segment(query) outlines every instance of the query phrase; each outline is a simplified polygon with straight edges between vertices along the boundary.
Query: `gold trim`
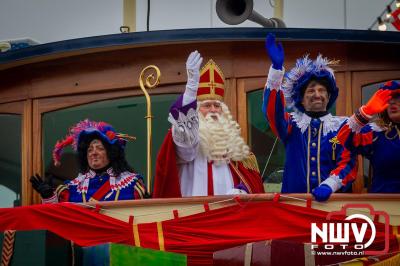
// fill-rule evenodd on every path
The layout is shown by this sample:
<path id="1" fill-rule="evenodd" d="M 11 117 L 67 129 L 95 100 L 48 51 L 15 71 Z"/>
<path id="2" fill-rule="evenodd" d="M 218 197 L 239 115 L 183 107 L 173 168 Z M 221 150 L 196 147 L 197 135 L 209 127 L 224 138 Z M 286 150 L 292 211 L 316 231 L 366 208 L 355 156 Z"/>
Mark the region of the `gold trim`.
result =
<path id="1" fill-rule="evenodd" d="M 197 96 L 197 100 L 200 101 L 212 100 L 216 100 L 223 101 L 223 97 L 219 96 L 221 95 L 216 94 L 212 95 L 208 94 L 203 94 L 205 95 L 201 95 Z"/>
<path id="2" fill-rule="evenodd" d="M 69 188 L 65 185 L 60 185 L 56 188 L 55 192 L 57 196 L 58 198 L 60 194 L 60 193 Z"/>
<path id="3" fill-rule="evenodd" d="M 133 230 L 134 238 L 134 242 L 135 246 L 140 247 L 141 247 L 140 238 L 139 233 L 138 226 L 137 224 L 133 224 Z"/>
<path id="4" fill-rule="evenodd" d="M 210 80 L 209 84 L 210 88 L 210 93 L 211 95 L 215 95 L 215 87 L 214 83 L 215 85 L 214 71 L 215 67 L 214 66 L 216 65 L 212 64 L 210 66 Z"/>
<path id="5" fill-rule="evenodd" d="M 141 199 L 142 198 L 143 200 L 144 196 L 143 193 L 140 188 L 137 188 L 139 187 L 135 185 L 134 189 L 137 191 Z"/>
<path id="6" fill-rule="evenodd" d="M 320 165 L 320 148 L 321 138 L 322 126 L 323 122 L 320 123 L 320 124 L 318 136 L 318 143 L 317 160 L 318 177 L 318 186 L 321 182 Z"/>
<path id="7" fill-rule="evenodd" d="M 157 231 L 158 235 L 159 245 L 161 251 L 165 251 L 164 240 L 162 225 L 162 222 L 157 222 Z"/>
<path id="8" fill-rule="evenodd" d="M 310 148 L 311 132 L 311 128 L 309 125 L 308 130 L 308 141 L 307 158 L 307 193 L 310 193 L 310 182 L 309 178 L 310 172 Z"/>
<path id="9" fill-rule="evenodd" d="M 331 143 L 332 143 L 332 160 L 336 160 L 336 158 L 335 153 L 337 144 L 341 144 L 340 143 L 337 138 L 337 136 L 335 136 L 328 141 Z"/>
<path id="10" fill-rule="evenodd" d="M 210 82 L 200 82 L 199 84 L 199 88 L 208 88 L 210 86 Z M 215 82 L 214 80 L 213 84 L 216 85 L 213 87 L 217 88 L 224 89 L 224 84 L 219 82 Z"/>
<path id="11" fill-rule="evenodd" d="M 84 203 L 88 202 L 86 200 L 86 193 L 82 192 L 82 202 Z"/>
<path id="12" fill-rule="evenodd" d="M 142 195 L 145 195 L 146 191 L 144 187 L 138 179 L 135 184 L 135 188 L 136 187 L 140 190 Z"/>
<path id="13" fill-rule="evenodd" d="M 120 190 L 118 189 L 117 188 L 116 193 L 114 201 L 118 201 L 118 199 L 120 194 Z"/>
<path id="14" fill-rule="evenodd" d="M 257 161 L 256 156 L 255 157 L 254 153 L 250 152 L 249 156 L 247 158 L 242 161 L 243 165 L 246 169 L 249 169 L 257 172 L 260 173 L 260 172 Z"/>
<path id="15" fill-rule="evenodd" d="M 239 178 L 245 185 L 249 191 L 249 194 L 253 194 L 253 193 L 250 186 L 249 185 L 246 181 L 245 179 L 240 172 L 232 162 L 231 160 L 229 163 L 232 167 L 239 177 Z"/>

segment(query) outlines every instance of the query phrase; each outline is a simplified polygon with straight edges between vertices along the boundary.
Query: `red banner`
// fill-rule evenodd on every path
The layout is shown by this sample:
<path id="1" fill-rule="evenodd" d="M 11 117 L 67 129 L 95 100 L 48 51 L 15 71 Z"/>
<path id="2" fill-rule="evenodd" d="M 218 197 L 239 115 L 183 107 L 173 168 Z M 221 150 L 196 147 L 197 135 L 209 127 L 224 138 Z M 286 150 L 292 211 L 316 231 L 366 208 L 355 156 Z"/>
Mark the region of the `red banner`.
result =
<path id="1" fill-rule="evenodd" d="M 9 229 L 20 230 L 26 230 L 47 229 L 82 246 L 95 245 L 110 242 L 134 245 L 135 241 L 142 247 L 187 254 L 189 265 L 212 265 L 212 254 L 216 251 L 257 241 L 269 239 L 286 239 L 301 242 L 310 242 L 311 234 L 310 223 L 321 223 L 326 222 L 327 212 L 321 211 L 306 207 L 302 207 L 275 202 L 249 202 L 214 210 L 211 210 L 198 214 L 157 223 L 151 223 L 139 224 L 137 228 L 138 234 L 133 238 L 133 226 L 128 223 L 103 215 L 70 203 L 52 204 L 0 209 L 0 231 Z M 377 223 L 376 228 L 375 249 L 383 245 L 384 233 L 384 225 Z M 391 246 L 390 250 L 398 250 L 397 244 Z M 394 236 L 391 236 L 391 243 L 396 243 Z M 343 217 L 333 218 L 341 221 Z"/>

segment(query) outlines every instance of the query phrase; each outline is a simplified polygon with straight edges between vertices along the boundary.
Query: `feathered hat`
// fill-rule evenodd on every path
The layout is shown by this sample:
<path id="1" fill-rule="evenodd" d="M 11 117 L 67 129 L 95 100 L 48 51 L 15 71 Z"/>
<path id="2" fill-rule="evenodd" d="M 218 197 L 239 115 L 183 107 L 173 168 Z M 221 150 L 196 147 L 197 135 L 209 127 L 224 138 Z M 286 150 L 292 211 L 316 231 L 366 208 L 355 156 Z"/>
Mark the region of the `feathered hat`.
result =
<path id="1" fill-rule="evenodd" d="M 200 73 L 199 86 L 197 94 L 197 98 L 199 101 L 208 100 L 216 100 L 223 101 L 224 94 L 225 88 L 225 79 L 223 73 L 217 64 L 211 59 L 202 67 Z"/>
<path id="2" fill-rule="evenodd" d="M 110 144 L 111 145 L 116 144 L 123 148 L 124 148 L 128 140 L 134 140 L 137 138 L 127 135 L 128 134 L 117 133 L 112 126 L 104 122 L 97 122 L 86 119 L 77 123 L 77 124 L 69 129 L 69 134 L 62 141 L 58 141 L 55 145 L 53 152 L 53 158 L 55 166 L 60 164 L 61 155 L 63 150 L 66 146 L 71 145 L 75 151 L 77 150 L 79 145 L 81 142 L 90 138 L 96 137 Z"/>
<path id="3" fill-rule="evenodd" d="M 290 70 L 285 76 L 282 88 L 285 98 L 286 103 L 288 108 L 294 108 L 304 113 L 305 110 L 301 102 L 303 97 L 304 91 L 302 91 L 311 78 L 324 79 L 328 80 L 328 87 L 327 89 L 330 96 L 327 106 L 327 110 L 334 104 L 338 95 L 338 88 L 337 88 L 333 70 L 330 66 L 338 63 L 338 61 L 329 60 L 320 54 L 313 62 L 307 55 L 297 60 L 295 67 Z"/>
<path id="4" fill-rule="evenodd" d="M 396 95 L 400 93 L 400 85 L 397 81 L 391 80 L 386 82 L 385 82 L 381 88 L 380 89 L 386 90 L 390 90 L 392 91 L 392 95 L 396 94 Z"/>

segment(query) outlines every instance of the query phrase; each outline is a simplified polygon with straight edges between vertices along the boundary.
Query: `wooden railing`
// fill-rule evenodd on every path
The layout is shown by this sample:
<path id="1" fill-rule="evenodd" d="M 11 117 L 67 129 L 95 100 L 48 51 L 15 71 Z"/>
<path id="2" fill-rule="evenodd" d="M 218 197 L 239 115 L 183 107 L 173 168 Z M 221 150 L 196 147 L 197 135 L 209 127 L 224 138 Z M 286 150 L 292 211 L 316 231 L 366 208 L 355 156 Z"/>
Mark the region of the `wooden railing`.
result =
<path id="1" fill-rule="evenodd" d="M 174 198 L 164 199 L 151 199 L 111 202 L 99 202 L 97 203 L 100 208 L 102 213 L 125 221 L 129 221 L 129 216 L 134 216 L 134 222 L 139 223 L 161 221 L 174 218 L 173 210 L 177 210 L 180 217 L 195 214 L 204 211 L 204 203 L 208 203 L 211 210 L 236 204 L 235 196 L 228 195 L 226 196 L 200 197 Z M 314 201 L 310 194 L 281 194 L 279 198 L 279 202 L 303 206 L 307 206 L 307 200 L 311 200 L 311 207 L 317 209 L 325 211 L 336 211 L 341 209 L 344 204 L 353 203 L 364 203 L 372 205 L 375 210 L 388 212 L 391 225 L 400 225 L 400 211 L 399 207 L 400 201 L 400 194 L 353 194 L 336 194 L 332 195 L 329 201 L 322 203 Z M 238 199 L 244 203 L 254 201 L 272 201 L 276 194 L 272 193 L 263 194 L 237 195 Z M 348 213 L 358 213 L 369 214 L 366 209 L 350 209 Z M 96 203 L 91 203 L 87 206 L 95 207 Z M 383 221 L 382 216 L 379 221 Z"/>

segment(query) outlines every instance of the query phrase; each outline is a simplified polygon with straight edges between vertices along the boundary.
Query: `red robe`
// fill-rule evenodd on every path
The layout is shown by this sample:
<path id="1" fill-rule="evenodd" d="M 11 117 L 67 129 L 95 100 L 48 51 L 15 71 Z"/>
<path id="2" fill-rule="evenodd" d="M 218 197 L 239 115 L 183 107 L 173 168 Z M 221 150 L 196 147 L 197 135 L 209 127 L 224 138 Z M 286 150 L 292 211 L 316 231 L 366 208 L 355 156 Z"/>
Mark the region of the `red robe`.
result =
<path id="1" fill-rule="evenodd" d="M 179 170 L 177 164 L 176 152 L 171 130 L 169 130 L 165 138 L 157 157 L 156 169 L 153 192 L 152 198 L 174 198 L 181 197 Z M 259 172 L 248 168 L 244 166 L 243 162 L 239 161 L 240 162 L 230 162 L 230 167 L 233 178 L 238 178 L 246 187 L 250 194 L 259 193 L 264 193 L 264 188 L 262 183 L 262 179 Z M 236 171 L 232 168 L 235 168 L 239 171 Z"/>

